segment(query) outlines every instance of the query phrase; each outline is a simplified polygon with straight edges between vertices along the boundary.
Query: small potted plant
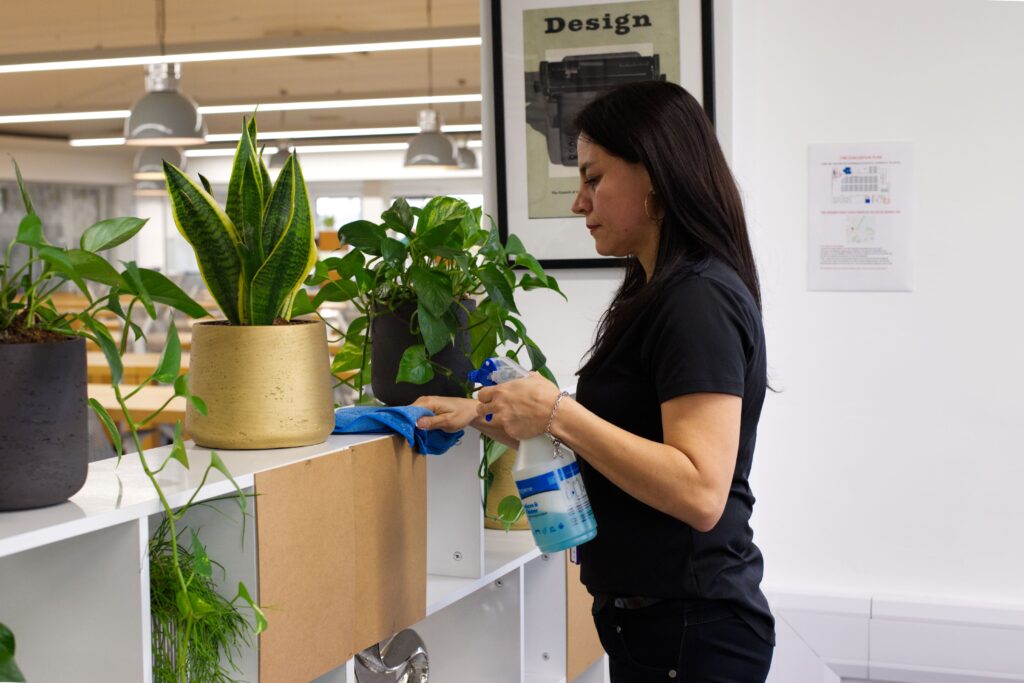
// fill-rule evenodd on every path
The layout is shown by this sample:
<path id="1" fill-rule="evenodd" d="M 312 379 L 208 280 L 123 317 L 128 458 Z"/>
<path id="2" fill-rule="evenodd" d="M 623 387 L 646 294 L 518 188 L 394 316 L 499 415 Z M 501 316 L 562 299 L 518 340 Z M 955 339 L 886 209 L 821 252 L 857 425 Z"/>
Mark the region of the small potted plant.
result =
<path id="1" fill-rule="evenodd" d="M 547 274 L 514 234 L 502 245 L 496 226 L 481 227 L 481 209 L 472 209 L 460 199 L 438 195 L 419 210 L 400 198 L 382 215 L 380 223 L 361 220 L 343 225 L 338 232 L 340 242 L 352 248 L 346 255 L 320 261 L 308 283 L 320 287 L 313 299 L 300 298 L 296 303 L 299 311 L 313 310 L 326 301 L 351 301 L 360 314 L 343 330 L 336 330 L 344 342 L 336 355 L 331 369 L 363 397 L 365 384 L 372 383 L 374 398 L 391 405 L 406 405 L 423 395 L 469 396 L 471 388 L 467 380 L 468 371 L 505 348 L 512 357 L 525 350 L 534 369 L 554 381 L 540 348 L 528 335 L 515 303 L 514 290 L 549 289 L 561 293 L 555 279 Z"/>
<path id="2" fill-rule="evenodd" d="M 116 384 L 122 379 L 121 353 L 126 347 L 131 334 L 141 338 L 142 331 L 131 319 L 137 303 L 155 319 L 154 303 L 164 303 L 197 318 L 207 312 L 165 276 L 128 261 L 120 273 L 99 253 L 124 243 L 139 231 L 146 221 L 130 217 L 103 220 L 83 231 L 78 248 L 64 248 L 48 242 L 16 163 L 15 171 L 26 213 L 0 264 L 0 385 L 4 389 L 0 399 L 0 511 L 32 508 L 61 503 L 76 493 L 86 481 L 88 457 L 86 338 L 96 343 L 105 355 Z M 52 298 L 70 281 L 82 292 L 83 307 L 76 311 L 59 310 Z M 120 344 L 99 318 L 101 314 L 121 319 Z"/>
<path id="3" fill-rule="evenodd" d="M 14 635 L 10 629 L 2 623 L 0 623 L 0 681 L 5 681 L 23 683 L 25 680 L 24 676 L 14 660 L 15 648 L 15 640 Z"/>
<path id="4" fill-rule="evenodd" d="M 191 350 L 190 389 L 205 399 L 210 414 L 202 415 L 190 405 L 186 415 L 186 428 L 196 443 L 210 448 L 251 449 L 308 445 L 323 442 L 333 429 L 333 400 L 325 326 L 320 320 L 292 319 L 292 303 L 317 257 L 312 213 L 302 171 L 294 154 L 289 157 L 274 184 L 256 148 L 257 124 L 253 118 L 245 124 L 235 155 L 224 209 L 217 202 L 205 177 L 200 186 L 171 164 L 163 163 L 175 224 L 194 250 L 202 277 L 225 319 L 194 325 Z"/>

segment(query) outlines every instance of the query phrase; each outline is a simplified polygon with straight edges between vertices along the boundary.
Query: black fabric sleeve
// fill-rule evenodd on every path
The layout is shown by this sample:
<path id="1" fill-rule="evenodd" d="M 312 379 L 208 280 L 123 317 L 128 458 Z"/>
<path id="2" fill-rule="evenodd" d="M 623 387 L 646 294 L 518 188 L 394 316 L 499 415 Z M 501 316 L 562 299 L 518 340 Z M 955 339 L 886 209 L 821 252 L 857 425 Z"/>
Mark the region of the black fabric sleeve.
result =
<path id="1" fill-rule="evenodd" d="M 663 296 L 653 314 L 650 330 L 643 347 L 645 364 L 651 372 L 658 399 L 661 403 L 681 395 L 703 392 L 720 393 L 743 396 L 749 335 L 745 329 L 742 304 L 727 287 L 709 278 L 694 275 L 674 284 Z"/>

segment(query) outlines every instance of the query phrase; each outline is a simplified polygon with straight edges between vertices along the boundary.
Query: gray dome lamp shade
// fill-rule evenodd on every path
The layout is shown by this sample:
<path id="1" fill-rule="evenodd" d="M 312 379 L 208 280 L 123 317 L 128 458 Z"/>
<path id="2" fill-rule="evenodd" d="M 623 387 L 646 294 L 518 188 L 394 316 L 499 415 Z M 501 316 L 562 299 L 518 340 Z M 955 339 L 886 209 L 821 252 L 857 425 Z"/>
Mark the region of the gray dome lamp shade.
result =
<path id="1" fill-rule="evenodd" d="M 418 120 L 420 132 L 410 140 L 405 159 L 405 166 L 413 166 L 422 165 L 455 167 L 456 163 L 453 146 L 450 140 L 440 132 L 439 118 L 437 112 L 431 109 L 419 110 Z"/>
<path id="2" fill-rule="evenodd" d="M 133 165 L 133 178 L 137 180 L 164 181 L 163 162 L 165 160 L 182 170 L 185 170 L 186 159 L 182 150 L 176 147 L 147 147 L 142 149 L 136 154 Z"/>
<path id="3" fill-rule="evenodd" d="M 133 105 L 130 115 L 125 122 L 125 137 L 127 145 L 174 146 L 205 144 L 206 126 L 195 102 L 178 91 L 180 76 L 180 64 L 161 63 L 146 66 L 146 94 Z"/>
<path id="4" fill-rule="evenodd" d="M 458 168 L 467 170 L 476 169 L 478 165 L 476 154 L 471 150 L 464 146 L 460 146 L 457 151 L 456 158 Z"/>

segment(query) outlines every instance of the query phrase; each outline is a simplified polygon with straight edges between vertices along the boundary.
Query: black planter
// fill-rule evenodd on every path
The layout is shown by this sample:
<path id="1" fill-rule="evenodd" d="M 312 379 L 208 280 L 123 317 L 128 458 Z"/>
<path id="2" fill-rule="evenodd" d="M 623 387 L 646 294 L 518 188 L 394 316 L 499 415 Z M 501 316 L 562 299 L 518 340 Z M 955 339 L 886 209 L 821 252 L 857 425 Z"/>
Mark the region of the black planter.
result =
<path id="1" fill-rule="evenodd" d="M 374 396 L 385 404 L 395 406 L 412 404 L 419 397 L 427 395 L 453 396 L 460 397 L 466 395 L 467 376 L 472 367 L 468 357 L 470 352 L 470 334 L 465 329 L 468 323 L 468 313 L 461 307 L 456 307 L 455 311 L 459 326 L 463 330 L 456 334 L 455 344 L 450 344 L 431 357 L 432 361 L 452 370 L 454 377 L 460 378 L 460 383 L 435 371 L 435 378 L 425 384 L 399 383 L 395 382 L 401 358 L 407 347 L 420 343 L 417 337 L 410 333 L 410 318 L 416 307 L 414 301 L 399 307 L 396 313 L 386 310 L 378 311 L 373 320 L 370 332 L 372 342 L 371 363 L 371 383 Z M 474 300 L 467 300 L 462 304 L 471 311 L 477 306 Z"/>
<path id="2" fill-rule="evenodd" d="M 73 338 L 65 341 L 46 343 L 0 344 L 0 511 L 35 508 L 61 503 L 79 491 L 84 484 L 88 470 L 87 359 L 84 339 Z"/>

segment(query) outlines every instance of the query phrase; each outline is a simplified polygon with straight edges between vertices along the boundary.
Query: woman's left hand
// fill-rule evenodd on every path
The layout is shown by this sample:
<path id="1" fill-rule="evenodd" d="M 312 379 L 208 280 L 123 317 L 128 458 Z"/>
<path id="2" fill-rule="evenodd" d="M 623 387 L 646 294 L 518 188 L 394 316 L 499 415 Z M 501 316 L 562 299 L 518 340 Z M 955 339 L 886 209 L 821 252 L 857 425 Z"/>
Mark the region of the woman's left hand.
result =
<path id="1" fill-rule="evenodd" d="M 534 437 L 544 433 L 552 407 L 559 394 L 558 387 L 536 372 L 531 372 L 529 376 L 494 386 L 481 388 L 476 397 L 480 403 L 476 410 L 484 420 L 488 414 L 493 415 L 490 423 L 501 428 L 511 437 L 518 440 Z"/>

